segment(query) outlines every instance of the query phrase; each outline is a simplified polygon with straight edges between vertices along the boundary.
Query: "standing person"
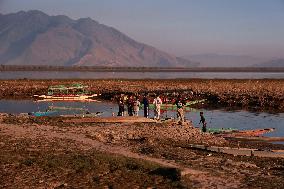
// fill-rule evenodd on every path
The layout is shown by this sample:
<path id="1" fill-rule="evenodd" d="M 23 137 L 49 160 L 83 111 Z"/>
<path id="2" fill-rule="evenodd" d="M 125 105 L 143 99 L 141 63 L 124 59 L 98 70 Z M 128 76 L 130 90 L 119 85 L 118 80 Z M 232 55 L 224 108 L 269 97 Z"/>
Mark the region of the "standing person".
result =
<path id="1" fill-rule="evenodd" d="M 203 126 L 202 127 L 202 131 L 205 132 L 206 132 L 207 129 L 206 128 L 207 122 L 206 124 L 205 118 L 203 112 L 200 112 L 200 120 L 199 125 L 202 121 Z"/>
<path id="2" fill-rule="evenodd" d="M 144 111 L 144 117 L 148 118 L 149 116 L 149 101 L 147 97 L 147 95 L 144 95 L 143 99 Z"/>
<path id="3" fill-rule="evenodd" d="M 124 108 L 124 99 L 122 93 L 121 95 L 118 99 L 118 108 L 119 106 L 118 116 L 123 116 L 124 114 L 125 109 Z"/>
<path id="4" fill-rule="evenodd" d="M 129 116 L 133 116 L 133 102 L 134 104 L 133 100 L 133 96 L 131 95 L 129 95 L 127 101 L 128 114 Z"/>
<path id="5" fill-rule="evenodd" d="M 181 97 L 179 95 L 175 103 L 175 104 L 177 107 L 177 116 L 178 122 L 179 124 L 183 124 L 184 120 L 185 122 L 184 117 L 184 112 L 183 107 L 185 104 Z"/>
<path id="6" fill-rule="evenodd" d="M 154 106 L 154 119 L 155 119 L 159 120 L 160 118 L 160 113 L 162 101 L 160 97 L 159 96 L 158 94 L 157 96 L 154 100 L 153 102 Z"/>
<path id="7" fill-rule="evenodd" d="M 133 107 L 134 113 L 134 115 L 137 116 L 139 115 L 139 112 L 140 102 L 138 97 L 136 97 L 136 100 L 135 98 Z"/>

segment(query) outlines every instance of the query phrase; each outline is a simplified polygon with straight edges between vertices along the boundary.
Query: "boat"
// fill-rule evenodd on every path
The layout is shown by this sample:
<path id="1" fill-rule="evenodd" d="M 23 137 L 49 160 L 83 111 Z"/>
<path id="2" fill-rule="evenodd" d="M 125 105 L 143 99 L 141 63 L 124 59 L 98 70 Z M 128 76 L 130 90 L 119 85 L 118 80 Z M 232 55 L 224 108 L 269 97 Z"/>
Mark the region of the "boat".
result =
<path id="1" fill-rule="evenodd" d="M 202 103 L 206 101 L 206 99 L 201 99 L 203 100 L 198 100 L 190 101 L 186 102 L 185 106 L 183 107 L 184 111 L 191 111 L 193 110 L 190 106 L 195 104 Z M 161 104 L 161 110 L 164 111 L 162 110 L 167 111 L 176 111 L 177 109 L 177 105 L 175 104 Z M 153 104 L 149 104 L 149 109 L 153 110 L 155 109 L 155 105 Z M 142 107 L 143 109 L 143 104 Z"/>
<path id="2" fill-rule="evenodd" d="M 90 94 L 86 89 L 89 87 L 81 84 L 72 84 L 70 85 L 61 85 L 51 86 L 48 88 L 48 92 L 47 95 L 34 95 L 34 98 L 38 101 L 93 101 L 93 98 L 98 96 L 98 94 Z"/>
<path id="3" fill-rule="evenodd" d="M 224 137 L 228 137 L 232 138 L 239 137 L 258 137 L 267 133 L 275 131 L 275 128 L 256 129 L 250 130 L 241 130 L 229 128 L 208 128 L 208 132 L 210 132 L 214 134 L 220 135 Z"/>
<path id="4" fill-rule="evenodd" d="M 58 111 L 54 111 L 46 110 L 48 111 L 45 111 L 31 112 L 27 114 L 33 116 L 37 117 L 48 116 L 52 116 L 56 114 L 57 112 Z"/>
<path id="5" fill-rule="evenodd" d="M 85 108 L 70 107 L 60 106 L 50 106 L 49 105 L 48 110 L 63 111 L 83 111 L 87 112 L 89 110 Z"/>
<path id="6" fill-rule="evenodd" d="M 99 116 L 103 114 L 103 112 L 97 112 L 93 113 L 88 111 L 88 109 L 84 108 L 71 107 L 49 106 L 46 111 L 42 111 L 32 112 L 28 113 L 28 115 L 39 117 L 46 116 L 51 116 L 70 117 L 95 117 Z"/>
<path id="7" fill-rule="evenodd" d="M 232 128 L 209 128 L 206 130 L 210 133 L 215 134 L 222 134 L 236 132 L 239 130 Z"/>
<path id="8" fill-rule="evenodd" d="M 76 114 L 64 115 L 60 115 L 60 117 L 97 117 L 102 115 L 104 113 L 102 112 L 97 112 L 93 113 L 87 112 L 88 113 Z"/>
<path id="9" fill-rule="evenodd" d="M 259 129 L 249 130 L 239 131 L 236 133 L 232 133 L 234 136 L 239 137 L 255 137 L 260 136 L 267 133 L 275 131 L 275 128 L 266 128 L 264 129 Z"/>

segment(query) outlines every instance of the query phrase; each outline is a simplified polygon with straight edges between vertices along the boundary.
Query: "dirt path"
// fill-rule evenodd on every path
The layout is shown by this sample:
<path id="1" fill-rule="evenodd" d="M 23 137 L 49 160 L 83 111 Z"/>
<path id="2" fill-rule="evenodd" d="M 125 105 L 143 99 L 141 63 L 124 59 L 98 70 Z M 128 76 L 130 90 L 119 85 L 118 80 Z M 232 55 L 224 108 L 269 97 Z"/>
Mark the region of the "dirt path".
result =
<path id="1" fill-rule="evenodd" d="M 233 178 L 229 180 L 221 177 L 216 176 L 210 172 L 202 171 L 188 167 L 186 167 L 173 161 L 169 161 L 164 159 L 155 158 L 131 152 L 129 148 L 112 144 L 108 144 L 94 140 L 90 138 L 84 134 L 76 132 L 76 130 L 72 130 L 72 128 L 61 128 L 52 126 L 34 125 L 23 126 L 15 125 L 0 124 L 0 135 L 14 137 L 12 138 L 22 139 L 20 138 L 39 139 L 48 141 L 61 140 L 72 140 L 76 144 L 83 150 L 95 149 L 103 152 L 121 155 L 131 158 L 140 159 L 155 163 L 165 167 L 175 168 L 179 169 L 182 177 L 186 177 L 195 182 L 201 183 L 200 188 L 240 188 L 240 181 Z"/>

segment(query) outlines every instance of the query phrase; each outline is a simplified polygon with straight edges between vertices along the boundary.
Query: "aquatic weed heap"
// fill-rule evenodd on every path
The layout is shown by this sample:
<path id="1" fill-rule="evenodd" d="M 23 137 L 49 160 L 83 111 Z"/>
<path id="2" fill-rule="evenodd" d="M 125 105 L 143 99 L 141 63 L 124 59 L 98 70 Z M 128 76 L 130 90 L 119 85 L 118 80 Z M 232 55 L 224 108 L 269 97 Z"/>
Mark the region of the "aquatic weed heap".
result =
<path id="1" fill-rule="evenodd" d="M 156 91 L 155 92 L 167 93 L 177 91 L 193 91 L 193 98 L 207 98 L 211 106 L 216 105 L 224 107 L 231 107 L 246 108 L 258 110 L 269 110 L 284 112 L 284 80 L 223 80 L 201 79 L 193 79 L 189 80 L 183 79 L 185 80 L 13 80 L 1 81 L 0 94 L 0 98 L 30 98 L 35 94 L 47 93 L 48 86 L 53 85 L 59 85 L 74 84 L 79 82 L 90 87 L 90 91 L 106 94 L 110 97 L 119 93 L 139 93 Z"/>
<path id="2" fill-rule="evenodd" d="M 212 103 L 218 103 L 222 106 L 229 107 L 238 107 L 259 110 L 267 110 L 284 111 L 284 84 L 283 80 L 236 80 L 233 82 L 227 81 L 217 82 L 215 81 L 207 83 L 209 87 L 205 87 L 199 90 L 206 92 L 205 96 L 210 99 Z"/>

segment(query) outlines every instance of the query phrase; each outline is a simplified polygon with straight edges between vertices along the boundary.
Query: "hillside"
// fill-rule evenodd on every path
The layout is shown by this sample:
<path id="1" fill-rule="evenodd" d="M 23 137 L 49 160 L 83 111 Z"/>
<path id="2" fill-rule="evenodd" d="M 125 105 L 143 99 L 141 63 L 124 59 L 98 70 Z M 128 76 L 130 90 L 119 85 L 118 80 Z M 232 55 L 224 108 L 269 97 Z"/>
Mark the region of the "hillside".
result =
<path id="1" fill-rule="evenodd" d="M 42 65 L 65 66 L 106 66 L 159 67 L 190 67 L 199 65 L 185 59 L 176 57 L 161 51 L 155 48 L 145 44 L 137 42 L 114 28 L 101 24 L 89 18 L 84 18 L 76 20 L 72 20 L 66 16 L 51 16 L 39 11 L 30 11 L 26 12 L 22 11 L 21 12 L 4 15 L 0 15 L 0 64 L 5 65 Z"/>

